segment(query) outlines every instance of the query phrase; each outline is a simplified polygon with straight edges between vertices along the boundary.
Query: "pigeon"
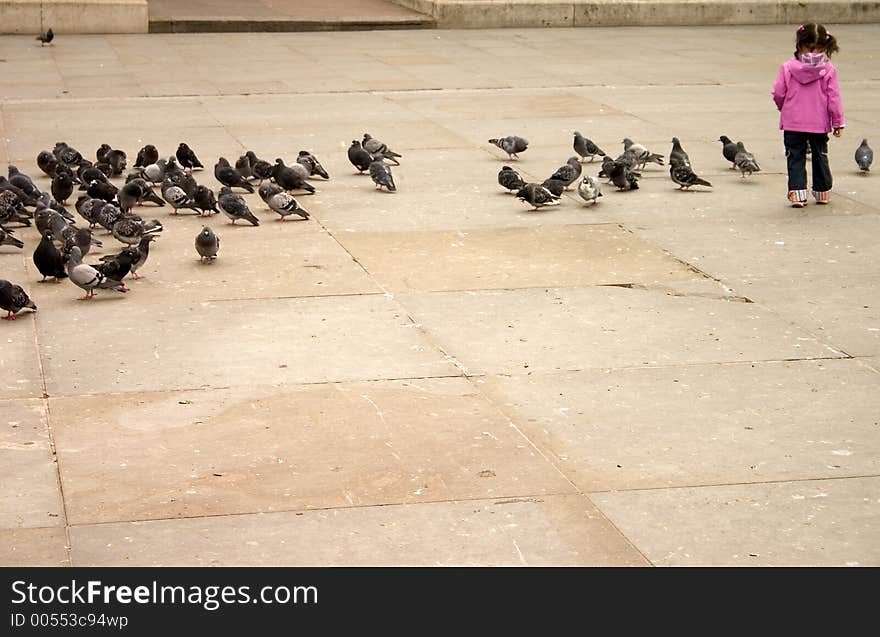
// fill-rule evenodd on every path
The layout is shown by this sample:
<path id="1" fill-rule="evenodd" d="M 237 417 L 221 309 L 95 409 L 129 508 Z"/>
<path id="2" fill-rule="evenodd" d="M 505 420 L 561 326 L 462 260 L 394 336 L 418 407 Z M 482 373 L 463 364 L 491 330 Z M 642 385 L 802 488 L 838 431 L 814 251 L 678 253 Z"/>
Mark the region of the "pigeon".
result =
<path id="1" fill-rule="evenodd" d="M 41 240 L 34 250 L 33 257 L 33 261 L 38 270 L 43 277 L 41 283 L 46 281 L 48 277 L 52 277 L 55 283 L 59 283 L 60 279 L 68 277 L 64 267 L 64 257 L 54 243 L 54 236 L 51 230 L 46 230 L 43 234 Z"/>
<path id="2" fill-rule="evenodd" d="M 188 196 L 186 192 L 181 187 L 174 184 L 170 179 L 166 179 L 163 183 L 162 188 L 162 198 L 171 205 L 173 209 L 171 215 L 177 215 L 180 208 L 187 209 L 201 213 L 192 198 Z"/>
<path id="3" fill-rule="evenodd" d="M 498 147 L 508 154 L 509 159 L 519 159 L 518 153 L 526 151 L 529 141 L 521 137 L 513 135 L 501 138 L 497 138 L 489 139 L 488 142 Z"/>
<path id="4" fill-rule="evenodd" d="M 83 162 L 83 158 L 80 152 L 75 149 L 64 142 L 57 142 L 52 152 L 60 162 L 68 166 L 73 167 L 79 166 Z"/>
<path id="5" fill-rule="evenodd" d="M 351 162 L 358 171 L 358 174 L 363 174 L 364 171 L 369 169 L 369 167 L 373 160 L 373 156 L 363 148 L 360 141 L 353 140 L 347 152 L 349 161 Z"/>
<path id="6" fill-rule="evenodd" d="M 308 172 L 306 168 L 297 163 L 292 166 L 286 166 L 281 158 L 276 158 L 273 173 L 274 181 L 285 190 L 304 190 L 313 194 L 316 190 L 312 185 L 307 182 Z"/>
<path id="7" fill-rule="evenodd" d="M 52 195 L 58 202 L 64 204 L 74 191 L 74 183 L 69 173 L 62 171 L 56 173 L 56 175 L 53 179 L 50 187 Z"/>
<path id="8" fill-rule="evenodd" d="M 498 183 L 509 192 L 515 192 L 522 188 L 525 184 L 524 180 L 521 177 L 511 166 L 504 165 L 498 174 Z"/>
<path id="9" fill-rule="evenodd" d="M 98 163 L 105 162 L 106 160 L 107 153 L 113 149 L 109 144 L 103 143 L 99 147 L 96 152 L 96 159 Z"/>
<path id="10" fill-rule="evenodd" d="M 40 33 L 35 39 L 41 42 L 41 47 L 45 44 L 51 44 L 54 38 L 54 34 L 51 27 L 46 31 Z"/>
<path id="11" fill-rule="evenodd" d="M 95 238 L 90 228 L 77 228 L 72 234 L 65 237 L 65 241 L 63 249 L 63 253 L 69 253 L 70 249 L 75 245 L 79 247 L 83 256 L 88 254 L 92 246 L 99 247 L 103 247 L 102 242 Z"/>
<path id="12" fill-rule="evenodd" d="M 232 166 L 229 163 L 224 157 L 220 157 L 214 167 L 214 175 L 218 182 L 230 189 L 233 187 L 239 187 L 250 193 L 254 192 L 253 186 Z"/>
<path id="13" fill-rule="evenodd" d="M 131 270 L 132 278 L 136 280 L 142 278 L 137 273 L 137 271 L 146 261 L 149 255 L 149 246 L 152 241 L 158 238 L 158 235 L 154 234 L 145 234 L 136 248 L 138 257 L 137 260 L 132 263 Z"/>
<path id="14" fill-rule="evenodd" d="M 737 151 L 734 162 L 736 167 L 741 172 L 742 178 L 746 178 L 746 172 L 750 177 L 753 172 L 757 172 L 761 170 L 755 159 L 755 157 L 745 149 L 743 142 L 737 142 Z"/>
<path id="15" fill-rule="evenodd" d="M 180 164 L 184 169 L 188 169 L 191 171 L 196 168 L 205 168 L 199 160 L 192 149 L 185 143 L 181 142 L 178 147 L 175 155 Z"/>
<path id="16" fill-rule="evenodd" d="M 183 170 L 178 170 L 171 172 L 166 172 L 166 181 L 170 181 L 174 185 L 179 187 L 191 198 L 193 198 L 198 187 L 198 184 L 192 175 L 192 174 Z"/>
<path id="17" fill-rule="evenodd" d="M 547 188 L 540 184 L 534 183 L 526 183 L 516 194 L 516 198 L 534 206 L 533 211 L 545 206 L 560 205 L 559 198 L 551 193 Z"/>
<path id="18" fill-rule="evenodd" d="M 615 160 L 608 156 L 604 156 L 602 162 L 602 167 L 597 175 L 601 178 L 606 178 L 610 184 L 610 173 L 616 163 Z"/>
<path id="19" fill-rule="evenodd" d="M 682 163 L 690 167 L 689 157 L 680 144 L 678 137 L 673 137 L 671 141 L 673 145 L 669 155 L 669 164 L 671 166 L 677 163 Z"/>
<path id="20" fill-rule="evenodd" d="M 22 288 L 18 285 L 4 279 L 0 279 L 0 309 L 7 311 L 7 316 L 2 318 L 9 321 L 16 320 L 16 316 L 19 311 L 26 308 L 36 311 L 37 307 Z"/>
<path id="21" fill-rule="evenodd" d="M 732 170 L 736 169 L 735 160 L 738 148 L 736 143 L 726 136 L 725 135 L 721 135 L 718 140 L 723 143 L 722 149 L 722 153 L 725 159 L 733 164 L 730 169 Z"/>
<path id="22" fill-rule="evenodd" d="M 0 227 L 0 246 L 7 245 L 12 246 L 18 248 L 23 248 L 24 246 L 23 242 L 18 239 L 14 237 L 11 230 L 6 230 Z"/>
<path id="23" fill-rule="evenodd" d="M 267 161 L 257 158 L 252 150 L 245 153 L 249 155 L 251 162 L 251 169 L 253 177 L 260 180 L 260 186 L 266 180 L 271 179 L 274 168 L 274 166 Z"/>
<path id="24" fill-rule="evenodd" d="M 199 185 L 196 190 L 193 196 L 194 205 L 201 210 L 203 216 L 206 212 L 208 217 L 213 213 L 220 213 L 214 192 L 210 189 L 203 185 Z"/>
<path id="25" fill-rule="evenodd" d="M 681 161 L 673 161 L 670 155 L 670 176 L 673 182 L 679 185 L 679 190 L 687 190 L 692 186 L 699 185 L 712 187 L 711 183 L 698 177 L 693 171 L 689 163 L 685 163 Z"/>
<path id="26" fill-rule="evenodd" d="M 113 236 L 122 243 L 129 245 L 138 245 L 145 234 L 154 234 L 163 230 L 161 223 L 155 222 L 144 222 L 139 216 L 127 216 L 120 219 L 113 224 L 111 231 Z M 146 223 L 150 223 L 149 227 Z"/>
<path id="27" fill-rule="evenodd" d="M 259 186 L 258 193 L 263 202 L 268 205 L 268 199 L 272 196 L 285 190 L 273 182 L 268 182 L 268 181 Z"/>
<path id="28" fill-rule="evenodd" d="M 309 213 L 300 206 L 293 196 L 284 191 L 269 196 L 267 203 L 269 208 L 280 215 L 279 221 L 284 222 L 288 216 L 294 214 L 305 220 L 309 219 Z"/>
<path id="29" fill-rule="evenodd" d="M 104 256 L 100 258 L 101 263 L 91 265 L 99 272 L 105 276 L 108 281 L 115 281 L 121 283 L 124 278 L 131 272 L 131 267 L 134 262 L 138 260 L 139 256 L 136 248 L 128 247 L 117 254 Z M 123 286 L 127 292 L 127 286 Z"/>
<path id="30" fill-rule="evenodd" d="M 622 142 L 624 145 L 624 151 L 633 153 L 636 159 L 636 167 L 644 167 L 649 162 L 656 163 L 660 165 L 664 165 L 662 155 L 649 151 L 645 146 L 635 143 L 630 138 L 625 138 Z"/>
<path id="31" fill-rule="evenodd" d="M 598 203 L 596 198 L 603 196 L 600 185 L 597 179 L 589 175 L 584 175 L 582 179 L 579 182 L 577 188 L 578 195 L 585 201 L 585 205 Z"/>
<path id="32" fill-rule="evenodd" d="M 567 163 L 559 168 L 551 175 L 550 179 L 558 180 L 564 183 L 565 190 L 571 190 L 570 185 L 580 177 L 582 170 L 580 160 L 576 157 L 572 157 L 567 160 Z"/>
<path id="33" fill-rule="evenodd" d="M 83 191 L 87 189 L 93 180 L 102 183 L 109 183 L 109 180 L 107 176 L 101 169 L 94 165 L 82 165 L 77 173 L 77 178 L 81 184 L 79 190 Z"/>
<path id="34" fill-rule="evenodd" d="M 92 266 L 82 262 L 82 255 L 80 249 L 76 246 L 72 246 L 67 263 L 67 273 L 71 281 L 76 285 L 88 293 L 80 300 L 91 300 L 95 295 L 95 290 L 101 288 L 114 290 L 120 292 L 125 292 L 129 289 L 120 282 L 107 279 L 107 277 Z"/>
<path id="35" fill-rule="evenodd" d="M 156 163 L 159 159 L 159 154 L 157 148 L 153 145 L 147 144 L 138 152 L 134 166 L 136 168 L 144 168 L 149 165 Z"/>
<path id="36" fill-rule="evenodd" d="M 37 154 L 36 162 L 40 170 L 49 177 L 53 177 L 55 173 L 55 170 L 59 162 L 57 158 L 51 151 L 44 150 Z"/>
<path id="37" fill-rule="evenodd" d="M 117 194 L 119 205 L 123 212 L 129 212 L 134 206 L 139 205 L 143 197 L 144 193 L 140 180 L 134 180 L 122 186 Z"/>
<path id="38" fill-rule="evenodd" d="M 640 174 L 630 168 L 624 163 L 615 161 L 608 174 L 608 176 L 613 184 L 617 187 L 618 191 L 625 191 L 634 190 L 639 188 L 637 181 Z"/>
<path id="39" fill-rule="evenodd" d="M 98 198 L 111 203 L 117 197 L 119 190 L 116 186 L 108 182 L 100 182 L 93 179 L 86 190 L 87 195 L 94 198 Z"/>
<path id="40" fill-rule="evenodd" d="M 329 173 L 325 170 L 316 157 L 307 151 L 303 150 L 300 150 L 296 159 L 296 162 L 306 167 L 310 176 L 318 175 L 324 179 L 329 180 L 330 178 Z"/>
<path id="41" fill-rule="evenodd" d="M 106 229 L 108 234 L 112 234 L 113 228 L 117 221 L 123 218 L 125 214 L 115 204 L 96 200 L 96 203 L 93 204 L 92 213 L 98 225 Z"/>
<path id="42" fill-rule="evenodd" d="M 254 226 L 259 226 L 259 221 L 253 214 L 248 207 L 243 197 L 232 192 L 231 188 L 227 186 L 223 186 L 220 191 L 218 202 L 221 209 L 231 220 L 230 224 L 233 226 L 238 219 L 245 219 Z"/>
<path id="43" fill-rule="evenodd" d="M 362 142 L 362 146 L 365 150 L 373 155 L 380 155 L 384 158 L 394 163 L 394 165 L 400 165 L 396 159 L 403 156 L 393 151 L 384 143 L 379 140 L 374 138 L 368 133 L 364 133 Z"/>
<path id="44" fill-rule="evenodd" d="M 34 197 L 38 197 L 42 194 L 41 192 L 34 183 L 31 177 L 23 173 L 22 174 L 14 164 L 8 164 L 8 182 L 19 189 L 29 196 Z"/>
<path id="45" fill-rule="evenodd" d="M 160 159 L 155 162 L 144 167 L 141 173 L 143 178 L 147 181 L 153 184 L 160 184 L 164 179 L 168 164 L 165 159 Z"/>
<path id="46" fill-rule="evenodd" d="M 580 157 L 585 159 L 589 157 L 590 162 L 594 161 L 595 156 L 605 157 L 606 153 L 599 148 L 594 142 L 589 139 L 582 136 L 579 131 L 574 131 L 574 136 L 573 147 L 575 151 Z"/>
<path id="47" fill-rule="evenodd" d="M 861 143 L 855 152 L 855 160 L 863 174 L 869 172 L 873 159 L 873 151 L 868 144 L 867 139 L 862 139 Z"/>
<path id="48" fill-rule="evenodd" d="M 116 149 L 111 149 L 105 157 L 106 162 L 101 162 L 109 164 L 111 171 L 111 175 L 118 176 L 124 172 L 127 166 L 127 157 L 124 151 Z"/>
<path id="49" fill-rule="evenodd" d="M 195 248 L 199 255 L 201 263 L 212 262 L 217 256 L 220 245 L 220 239 L 209 226 L 203 226 L 203 228 L 198 234 L 195 239 Z"/>
<path id="50" fill-rule="evenodd" d="M 376 185 L 377 189 L 381 190 L 382 186 L 386 188 L 388 192 L 396 192 L 396 186 L 393 179 L 390 167 L 384 163 L 383 155 L 374 158 L 373 162 L 369 165 L 369 173 L 371 178 Z"/>
<path id="51" fill-rule="evenodd" d="M 566 188 L 566 186 L 564 182 L 558 179 L 549 178 L 543 181 L 541 185 L 551 192 L 554 196 L 558 198 L 562 196 Z"/>
<path id="52" fill-rule="evenodd" d="M 90 227 L 94 227 L 97 225 L 97 221 L 95 213 L 95 207 L 96 203 L 102 207 L 106 202 L 88 196 L 84 194 L 79 197 L 75 204 L 75 209 L 89 225 Z"/>
<path id="53" fill-rule="evenodd" d="M 244 178 L 247 179 L 253 177 L 251 158 L 246 154 L 240 156 L 236 162 L 235 167 Z"/>
<path id="54" fill-rule="evenodd" d="M 69 227 L 65 218 L 51 208 L 40 207 L 35 214 L 34 219 L 37 230 L 41 234 L 50 229 L 56 237 L 61 240 L 63 231 Z"/>

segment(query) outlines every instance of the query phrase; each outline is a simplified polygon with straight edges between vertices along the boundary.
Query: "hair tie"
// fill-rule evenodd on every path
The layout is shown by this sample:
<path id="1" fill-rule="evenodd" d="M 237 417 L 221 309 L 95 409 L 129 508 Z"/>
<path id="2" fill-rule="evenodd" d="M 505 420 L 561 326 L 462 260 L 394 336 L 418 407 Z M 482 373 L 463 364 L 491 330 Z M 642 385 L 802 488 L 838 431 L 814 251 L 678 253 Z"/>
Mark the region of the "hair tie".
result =
<path id="1" fill-rule="evenodd" d="M 803 31 L 805 27 L 803 26 L 805 25 L 801 25 L 798 29 L 798 31 Z"/>
<path id="2" fill-rule="evenodd" d="M 831 33 L 827 31 L 826 32 L 826 37 L 833 37 Z"/>

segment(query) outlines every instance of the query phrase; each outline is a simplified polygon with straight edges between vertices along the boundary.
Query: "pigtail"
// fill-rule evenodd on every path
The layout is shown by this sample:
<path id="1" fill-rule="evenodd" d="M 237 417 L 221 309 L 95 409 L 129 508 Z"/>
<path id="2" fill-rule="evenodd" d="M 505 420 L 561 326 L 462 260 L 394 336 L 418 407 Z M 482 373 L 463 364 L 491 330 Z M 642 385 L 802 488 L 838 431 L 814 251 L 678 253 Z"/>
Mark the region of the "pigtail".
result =
<path id="1" fill-rule="evenodd" d="M 831 33 L 827 31 L 823 24 L 818 26 L 817 43 L 825 48 L 825 54 L 829 57 L 839 51 L 839 46 L 835 37 Z"/>

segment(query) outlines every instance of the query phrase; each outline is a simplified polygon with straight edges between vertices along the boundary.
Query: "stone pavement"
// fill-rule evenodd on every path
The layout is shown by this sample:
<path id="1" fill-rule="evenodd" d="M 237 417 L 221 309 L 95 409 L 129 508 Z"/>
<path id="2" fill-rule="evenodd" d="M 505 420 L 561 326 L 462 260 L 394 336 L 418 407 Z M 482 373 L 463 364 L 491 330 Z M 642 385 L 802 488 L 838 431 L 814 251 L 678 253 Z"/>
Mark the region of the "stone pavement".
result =
<path id="1" fill-rule="evenodd" d="M 246 197 L 263 222 L 256 228 L 143 208 L 166 225 L 139 280 L 126 296 L 105 292 L 87 304 L 72 283 L 42 285 L 30 259 L 37 232 L 21 230 L 25 251 L 0 247 L 0 277 L 23 283 L 40 308 L 0 327 L 0 564 L 570 565 L 880 565 L 880 272 L 880 181 L 857 173 L 852 157 L 861 137 L 875 138 L 878 79 L 871 61 L 877 25 L 835 26 L 848 126 L 844 137 L 830 142 L 835 191 L 831 206 L 786 207 L 783 148 L 769 92 L 777 67 L 790 52 L 793 27 L 497 30 L 201 35 L 67 36 L 42 49 L 27 37 L 0 37 L 0 159 L 36 176 L 35 154 L 63 139 L 89 155 L 104 141 L 133 155 L 146 142 L 168 155 L 185 139 L 208 166 L 196 179 L 216 187 L 210 168 L 220 154 L 232 160 L 248 148 L 270 161 L 310 148 L 332 175 L 301 201 L 311 220 L 278 224 L 254 194 Z M 542 180 L 571 155 L 574 129 L 616 155 L 626 135 L 666 155 L 676 134 L 712 190 L 677 192 L 664 167 L 648 167 L 639 190 L 621 194 L 606 186 L 598 207 L 586 207 L 570 193 L 560 207 L 533 213 L 496 185 L 497 171 L 509 162 L 530 179 Z M 403 154 L 396 195 L 378 191 L 346 161 L 346 147 L 368 131 Z M 745 181 L 721 158 L 719 134 L 746 141 L 764 170 Z M 223 238 L 218 262 L 200 266 L 192 242 L 204 222 Z M 510 162 L 486 139 L 516 133 L 532 141 L 519 162 Z"/>

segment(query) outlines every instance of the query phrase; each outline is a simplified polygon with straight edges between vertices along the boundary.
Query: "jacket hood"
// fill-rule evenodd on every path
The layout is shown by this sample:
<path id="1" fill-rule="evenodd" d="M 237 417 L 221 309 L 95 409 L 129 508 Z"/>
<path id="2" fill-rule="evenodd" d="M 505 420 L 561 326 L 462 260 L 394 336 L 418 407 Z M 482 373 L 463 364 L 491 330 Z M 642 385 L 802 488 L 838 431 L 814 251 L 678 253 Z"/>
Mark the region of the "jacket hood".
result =
<path id="1" fill-rule="evenodd" d="M 786 64 L 792 75 L 800 84 L 808 84 L 817 81 L 828 74 L 831 70 L 831 65 L 827 62 L 823 64 L 814 66 L 806 64 L 792 57 Z"/>

